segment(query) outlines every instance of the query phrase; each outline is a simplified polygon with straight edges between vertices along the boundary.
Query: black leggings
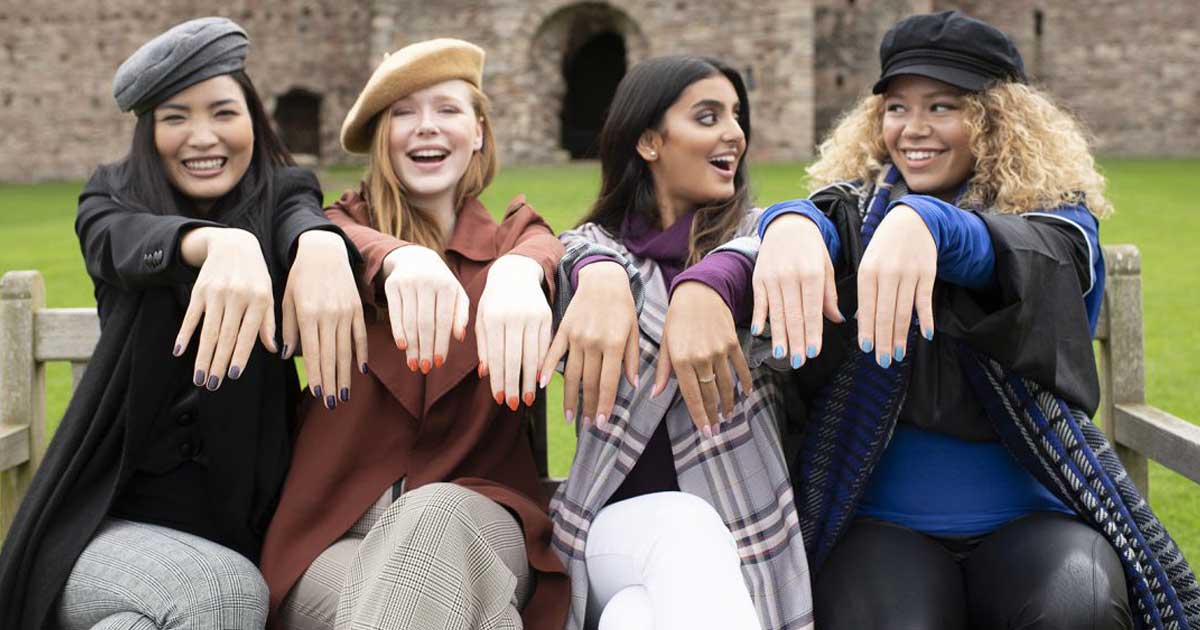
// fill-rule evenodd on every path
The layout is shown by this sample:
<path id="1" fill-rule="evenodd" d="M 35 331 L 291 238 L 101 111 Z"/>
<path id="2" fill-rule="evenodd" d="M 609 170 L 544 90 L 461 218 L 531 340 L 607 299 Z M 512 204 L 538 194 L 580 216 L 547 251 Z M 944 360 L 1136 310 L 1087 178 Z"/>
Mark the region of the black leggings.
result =
<path id="1" fill-rule="evenodd" d="M 921 629 L 1130 629 L 1132 624 L 1122 564 L 1104 537 L 1073 517 L 1058 513 L 1037 513 L 1014 520 L 989 535 L 969 540 L 933 538 L 890 523 L 867 519 L 856 520 L 817 575 L 814 583 L 815 621 L 820 630 Z"/>

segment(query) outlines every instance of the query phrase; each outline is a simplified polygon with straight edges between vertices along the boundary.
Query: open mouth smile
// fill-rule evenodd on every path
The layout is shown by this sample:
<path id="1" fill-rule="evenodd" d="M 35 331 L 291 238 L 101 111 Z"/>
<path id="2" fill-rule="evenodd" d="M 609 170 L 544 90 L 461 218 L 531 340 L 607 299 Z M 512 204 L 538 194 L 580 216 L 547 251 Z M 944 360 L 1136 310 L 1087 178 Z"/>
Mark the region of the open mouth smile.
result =
<path id="1" fill-rule="evenodd" d="M 227 158 L 221 157 L 205 157 L 199 158 L 184 159 L 181 162 L 184 168 L 189 174 L 200 176 L 210 176 L 220 172 L 228 162 Z"/>
<path id="2" fill-rule="evenodd" d="M 406 153 L 410 160 L 419 164 L 436 165 L 441 163 L 449 156 L 450 152 L 444 149 L 419 149 Z"/>
<path id="3" fill-rule="evenodd" d="M 712 157 L 708 159 L 709 164 L 722 173 L 728 175 L 732 175 L 737 162 L 737 156 L 733 154 L 726 154 Z"/>

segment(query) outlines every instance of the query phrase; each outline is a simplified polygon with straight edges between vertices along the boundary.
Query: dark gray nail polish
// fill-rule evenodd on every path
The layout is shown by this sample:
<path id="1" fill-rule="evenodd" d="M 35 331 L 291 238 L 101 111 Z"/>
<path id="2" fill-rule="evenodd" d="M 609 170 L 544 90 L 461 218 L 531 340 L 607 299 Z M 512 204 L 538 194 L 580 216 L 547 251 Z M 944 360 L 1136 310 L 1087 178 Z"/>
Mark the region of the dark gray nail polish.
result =
<path id="1" fill-rule="evenodd" d="M 335 408 L 336 404 L 336 400 L 334 396 L 328 395 L 325 400 L 326 407 L 331 410 Z"/>
<path id="2" fill-rule="evenodd" d="M 207 387 L 210 391 L 214 391 L 218 388 L 219 382 L 219 378 L 215 375 L 210 375 L 207 382 Z"/>
<path id="3" fill-rule="evenodd" d="M 229 373 L 229 378 L 233 380 L 238 379 L 241 373 L 239 367 L 235 365 L 230 368 Z"/>
<path id="4" fill-rule="evenodd" d="M 339 395 L 341 402 L 348 402 L 349 398 L 349 388 L 341 388 Z"/>
<path id="5" fill-rule="evenodd" d="M 173 352 L 173 356 L 177 357 L 181 355 L 183 349 L 181 345 L 177 344 L 175 344 Z"/>
<path id="6" fill-rule="evenodd" d="M 313 394 L 315 398 L 321 399 L 322 397 L 322 390 L 320 385 L 318 385 L 313 388 Z"/>
<path id="7" fill-rule="evenodd" d="M 280 353 L 280 357 L 282 358 L 286 358 L 289 348 L 288 344 L 283 344 Z"/>
<path id="8" fill-rule="evenodd" d="M 368 372 L 368 364 L 364 362 L 364 363 L 361 364 L 360 369 L 362 374 L 367 374 Z"/>
<path id="9" fill-rule="evenodd" d="M 204 370 L 197 370 L 194 377 L 194 383 L 196 386 L 200 386 L 204 385 L 206 376 Z"/>

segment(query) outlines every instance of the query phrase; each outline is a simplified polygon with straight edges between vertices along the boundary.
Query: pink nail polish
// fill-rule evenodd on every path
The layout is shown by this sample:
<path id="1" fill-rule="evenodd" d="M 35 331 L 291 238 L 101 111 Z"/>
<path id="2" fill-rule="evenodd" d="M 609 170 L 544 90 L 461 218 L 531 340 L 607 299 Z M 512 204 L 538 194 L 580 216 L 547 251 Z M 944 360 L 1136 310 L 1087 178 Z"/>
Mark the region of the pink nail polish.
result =
<path id="1" fill-rule="evenodd" d="M 599 426 L 604 426 L 607 421 L 607 416 L 604 414 L 597 414 L 596 419 L 596 424 Z"/>
<path id="2" fill-rule="evenodd" d="M 564 411 L 564 417 L 566 424 L 570 425 L 573 421 L 574 417 L 574 412 L 568 409 Z"/>

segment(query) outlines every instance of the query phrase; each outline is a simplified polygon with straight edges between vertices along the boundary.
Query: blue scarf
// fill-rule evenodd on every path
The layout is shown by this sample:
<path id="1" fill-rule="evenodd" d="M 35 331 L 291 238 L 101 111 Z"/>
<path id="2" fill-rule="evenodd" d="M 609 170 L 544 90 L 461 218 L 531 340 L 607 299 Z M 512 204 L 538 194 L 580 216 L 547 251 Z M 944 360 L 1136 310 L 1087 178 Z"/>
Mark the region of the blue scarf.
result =
<path id="1" fill-rule="evenodd" d="M 1002 442 L 1025 468 L 1111 544 L 1123 564 L 1136 628 L 1200 629 L 1200 587 L 1178 548 L 1131 481 L 1104 434 L 1088 418 L 1043 387 L 1010 371 L 963 344 L 957 344 L 964 371 Z M 852 351 L 813 401 L 793 473 L 802 531 L 812 570 L 815 575 L 850 524 L 874 470 L 890 440 L 908 388 L 912 362 L 896 363 L 889 369 L 879 367 L 872 354 Z M 871 198 L 860 230 L 864 249 L 885 216 L 891 189 L 901 178 L 898 169 L 889 167 Z M 918 342 L 915 321 L 908 333 L 909 348 Z"/>

